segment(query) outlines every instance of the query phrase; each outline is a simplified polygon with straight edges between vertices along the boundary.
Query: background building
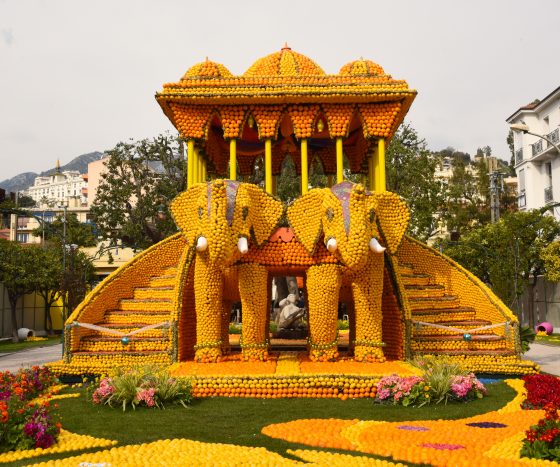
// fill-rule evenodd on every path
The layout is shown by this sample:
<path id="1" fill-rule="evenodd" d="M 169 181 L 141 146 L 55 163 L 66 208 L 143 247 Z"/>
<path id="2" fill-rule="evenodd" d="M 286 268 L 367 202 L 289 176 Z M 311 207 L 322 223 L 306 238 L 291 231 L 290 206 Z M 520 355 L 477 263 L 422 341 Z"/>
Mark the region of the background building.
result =
<path id="1" fill-rule="evenodd" d="M 554 145 L 539 137 L 514 130 L 514 140 L 515 168 L 518 179 L 518 204 L 520 210 L 540 208 L 549 206 L 556 219 L 560 220 L 560 207 L 556 205 L 560 198 L 560 155 Z M 556 144 L 560 144 L 560 86 L 541 101 L 536 101 L 520 108 L 505 120 L 510 124 L 522 124 L 527 125 L 532 133 L 543 135 Z"/>
<path id="2" fill-rule="evenodd" d="M 33 185 L 24 193 L 28 196 L 32 198 L 39 207 L 45 206 L 54 206 L 62 204 L 74 204 L 87 205 L 87 177 L 74 170 L 61 172 L 58 161 L 55 173 L 45 176 L 40 176 L 36 177 Z"/>

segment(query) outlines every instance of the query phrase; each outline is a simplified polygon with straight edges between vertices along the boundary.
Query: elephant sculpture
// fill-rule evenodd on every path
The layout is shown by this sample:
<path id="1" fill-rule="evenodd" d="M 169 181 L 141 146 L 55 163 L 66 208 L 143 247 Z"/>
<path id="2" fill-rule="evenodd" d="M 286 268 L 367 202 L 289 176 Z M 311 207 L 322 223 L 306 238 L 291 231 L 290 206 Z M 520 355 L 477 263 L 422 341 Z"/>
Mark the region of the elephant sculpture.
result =
<path id="1" fill-rule="evenodd" d="M 224 287 L 226 283 L 231 287 L 232 280 L 226 279 L 237 275 L 239 283 L 246 286 L 238 288 L 243 310 L 242 347 L 246 359 L 265 354 L 268 344 L 265 326 L 268 309 L 267 283 L 268 278 L 266 269 L 258 264 L 236 264 L 240 257 L 248 252 L 249 248 L 261 246 L 275 229 L 284 211 L 283 205 L 256 185 L 228 180 L 215 180 L 211 182 L 196 184 L 175 198 L 170 206 L 176 223 L 186 237 L 194 256 L 194 286 L 196 317 L 196 335 L 195 360 L 203 362 L 217 361 L 227 350 L 229 345 L 227 341 L 230 307 L 224 304 Z"/>
<path id="2" fill-rule="evenodd" d="M 309 342 L 311 359 L 330 360 L 337 358 L 337 323 L 339 295 L 343 280 L 350 285 L 354 303 L 356 339 L 354 343 L 354 358 L 359 361 L 384 361 L 381 305 L 382 299 L 385 249 L 389 255 L 395 253 L 407 228 L 409 213 L 407 206 L 398 195 L 390 192 L 367 192 L 362 185 L 343 182 L 330 188 L 320 188 L 311 190 L 293 203 L 288 209 L 288 219 L 298 240 L 310 255 L 314 255 L 319 243 L 323 242 L 327 249 L 338 261 L 320 262 L 309 267 L 306 274 L 309 314 Z"/>

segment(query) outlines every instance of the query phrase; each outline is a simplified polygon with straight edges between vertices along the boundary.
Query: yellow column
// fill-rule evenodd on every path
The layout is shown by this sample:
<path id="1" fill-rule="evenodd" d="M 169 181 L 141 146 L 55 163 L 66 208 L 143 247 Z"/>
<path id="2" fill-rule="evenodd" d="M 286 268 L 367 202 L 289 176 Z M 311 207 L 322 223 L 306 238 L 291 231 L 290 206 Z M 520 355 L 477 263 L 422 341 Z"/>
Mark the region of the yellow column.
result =
<path id="1" fill-rule="evenodd" d="M 271 139 L 266 139 L 265 142 L 265 192 L 272 194 L 272 150 Z"/>
<path id="2" fill-rule="evenodd" d="M 378 174 L 378 184 L 377 191 L 382 192 L 386 191 L 386 187 L 385 156 L 385 139 L 380 137 L 378 144 L 378 168 L 377 172 Z"/>
<path id="3" fill-rule="evenodd" d="M 378 148 L 376 147 L 373 152 L 368 159 L 368 163 L 369 191 L 375 191 L 377 184 L 375 166 L 377 162 L 378 156 Z"/>
<path id="4" fill-rule="evenodd" d="M 236 150 L 236 140 L 231 138 L 230 143 L 230 157 L 229 176 L 230 180 L 236 180 L 237 172 Z"/>
<path id="5" fill-rule="evenodd" d="M 342 182 L 344 178 L 343 173 L 343 142 L 341 137 L 336 138 L 336 161 L 337 169 L 336 180 L 337 184 Z"/>
<path id="6" fill-rule="evenodd" d="M 199 176 L 200 156 L 197 148 L 195 146 L 194 151 L 194 161 L 193 180 L 193 184 L 195 184 L 199 182 Z"/>
<path id="7" fill-rule="evenodd" d="M 204 182 L 204 176 L 203 176 L 205 161 L 203 157 L 199 153 L 199 163 L 198 178 L 198 182 Z"/>
<path id="8" fill-rule="evenodd" d="M 187 144 L 187 188 L 190 188 L 193 184 L 194 159 L 194 139 L 188 139 Z"/>
<path id="9" fill-rule="evenodd" d="M 308 191 L 308 142 L 306 138 L 301 140 L 301 193 L 305 195 Z"/>
<path id="10" fill-rule="evenodd" d="M 202 182 L 206 182 L 207 176 L 207 163 L 208 162 L 204 161 L 202 167 Z"/>

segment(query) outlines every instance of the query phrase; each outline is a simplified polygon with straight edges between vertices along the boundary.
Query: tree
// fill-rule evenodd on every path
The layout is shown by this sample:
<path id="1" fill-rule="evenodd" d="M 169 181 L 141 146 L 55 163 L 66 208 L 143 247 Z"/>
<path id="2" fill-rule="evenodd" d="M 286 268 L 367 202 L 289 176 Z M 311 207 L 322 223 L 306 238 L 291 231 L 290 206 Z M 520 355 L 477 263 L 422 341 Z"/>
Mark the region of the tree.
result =
<path id="1" fill-rule="evenodd" d="M 185 189 L 185 162 L 183 156 L 183 144 L 179 138 L 166 135 L 160 135 L 150 140 L 146 139 L 136 142 L 121 142 L 105 153 L 109 156 L 106 163 L 106 170 L 103 174 L 91 210 L 98 234 L 116 243 L 119 239 L 124 245 L 136 248 L 144 248 L 156 243 L 176 231 L 176 227 L 167 207 L 173 198 Z"/>
<path id="2" fill-rule="evenodd" d="M 454 258 L 484 281 L 489 283 L 497 295 L 511 307 L 516 299 L 526 291 L 529 296 L 529 308 L 528 313 L 530 326 L 534 326 L 532 306 L 537 277 L 546 272 L 546 247 L 560 235 L 560 223 L 550 216 L 539 210 L 532 210 L 523 212 L 507 213 L 496 223 L 482 226 L 465 235 L 458 244 L 448 243 L 445 247 L 445 253 Z"/>
<path id="3" fill-rule="evenodd" d="M 43 298 L 44 306 L 44 329 L 51 335 L 53 331 L 53 328 L 50 310 L 53 304 L 60 299 L 63 295 L 61 284 L 63 276 L 63 258 L 61 248 L 55 245 L 44 248 L 38 250 L 37 267 L 35 272 L 36 276 L 36 292 Z"/>
<path id="4" fill-rule="evenodd" d="M 544 248 L 541 253 L 541 258 L 543 261 L 546 271 L 545 275 L 546 279 L 552 282 L 560 282 L 560 240 L 556 240 Z"/>
<path id="5" fill-rule="evenodd" d="M 63 271 L 60 281 L 60 289 L 64 302 L 63 323 L 84 298 L 94 275 L 94 268 L 90 257 L 76 248 L 69 248 L 67 255 L 67 264 Z"/>
<path id="6" fill-rule="evenodd" d="M 31 247 L 23 247 L 15 242 L 0 239 L 0 283 L 3 283 L 4 287 L 7 292 L 10 305 L 11 313 L 12 336 L 13 342 L 19 342 L 16 309 L 18 300 L 26 294 L 32 292 L 36 286 L 36 278 L 35 273 L 37 262 L 37 248 Z"/>
<path id="7" fill-rule="evenodd" d="M 58 217 L 49 223 L 44 223 L 38 228 L 33 230 L 33 236 L 42 237 L 44 232 L 44 237 L 46 241 L 59 246 L 62 248 L 62 244 L 70 245 L 73 244 L 83 247 L 95 246 L 97 242 L 94 233 L 94 229 L 92 225 L 87 223 L 83 223 L 78 220 L 75 213 L 67 213 L 65 221 L 62 215 Z"/>
<path id="8" fill-rule="evenodd" d="M 435 178 L 435 172 L 439 163 L 439 159 L 427 149 L 426 141 L 420 138 L 415 129 L 410 124 L 404 123 L 399 129 L 388 147 L 386 156 L 387 162 L 387 189 L 397 193 L 405 199 L 411 210 L 411 220 L 409 230 L 412 235 L 425 241 L 437 232 L 441 210 L 445 200 L 445 187 L 443 182 Z M 453 152 L 453 148 L 448 149 Z"/>
<path id="9" fill-rule="evenodd" d="M 471 170 L 469 165 L 466 165 L 464 157 L 456 157 L 453 161 L 453 172 L 448 185 L 448 196 L 445 216 L 447 228 L 451 232 L 463 233 L 486 223 L 490 220 L 489 199 L 489 194 L 488 187 L 489 183 L 488 172 L 485 164 L 483 160 L 479 161 L 475 166 L 475 171 Z"/>

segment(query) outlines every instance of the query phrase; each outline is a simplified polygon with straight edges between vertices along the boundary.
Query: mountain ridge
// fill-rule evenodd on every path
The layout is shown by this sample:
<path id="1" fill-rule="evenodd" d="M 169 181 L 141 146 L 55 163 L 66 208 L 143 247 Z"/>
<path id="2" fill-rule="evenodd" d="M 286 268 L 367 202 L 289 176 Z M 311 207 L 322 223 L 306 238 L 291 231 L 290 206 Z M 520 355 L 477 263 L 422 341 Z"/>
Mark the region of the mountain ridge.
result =
<path id="1" fill-rule="evenodd" d="M 56 167 L 40 173 L 30 172 L 24 172 L 6 180 L 0 181 L 0 187 L 8 192 L 22 191 L 27 189 L 32 186 L 36 177 L 49 175 L 56 171 Z M 76 170 L 82 173 L 87 173 L 87 167 L 89 163 L 100 159 L 103 157 L 103 153 L 98 151 L 94 151 L 76 157 L 66 164 L 60 167 L 60 171 L 71 170 Z"/>

